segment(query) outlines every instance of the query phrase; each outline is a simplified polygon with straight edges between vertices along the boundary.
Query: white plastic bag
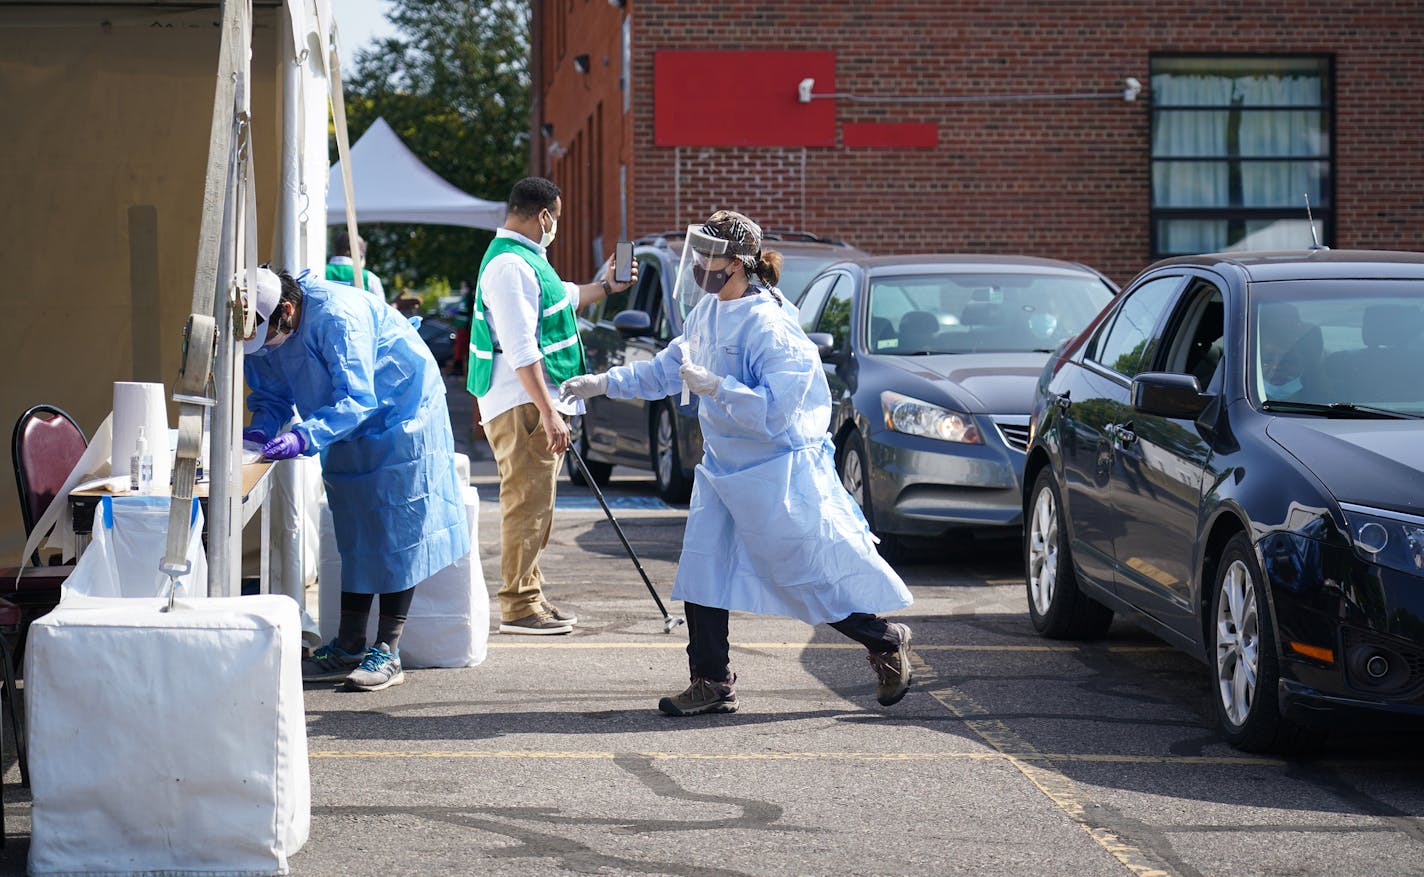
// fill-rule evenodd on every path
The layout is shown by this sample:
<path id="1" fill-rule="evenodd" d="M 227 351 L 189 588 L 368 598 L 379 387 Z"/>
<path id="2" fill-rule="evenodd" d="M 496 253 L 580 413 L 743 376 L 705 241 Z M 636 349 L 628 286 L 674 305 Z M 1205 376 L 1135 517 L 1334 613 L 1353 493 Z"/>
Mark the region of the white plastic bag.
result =
<path id="1" fill-rule="evenodd" d="M 489 631 L 490 600 L 478 552 L 478 494 L 475 486 L 464 486 L 464 494 L 471 549 L 470 553 L 416 585 L 406 624 L 398 646 L 403 668 L 470 667 L 478 665 L 486 659 Z M 324 499 L 321 505 L 321 559 L 319 565 L 319 620 L 323 643 L 335 637 L 340 621 L 341 563 L 330 512 Z M 373 603 L 367 634 L 368 641 L 374 644 L 380 596 Z"/>
<path id="2" fill-rule="evenodd" d="M 159 568 L 165 554 L 170 501 L 168 496 L 104 496 L 96 507 L 91 542 L 62 586 L 61 602 L 77 595 L 100 597 L 167 597 L 169 579 Z M 203 519 L 198 501 L 194 498 L 191 529 L 186 557 L 190 565 L 190 571 L 178 579 L 178 597 L 207 597 L 207 563 L 202 541 Z"/>

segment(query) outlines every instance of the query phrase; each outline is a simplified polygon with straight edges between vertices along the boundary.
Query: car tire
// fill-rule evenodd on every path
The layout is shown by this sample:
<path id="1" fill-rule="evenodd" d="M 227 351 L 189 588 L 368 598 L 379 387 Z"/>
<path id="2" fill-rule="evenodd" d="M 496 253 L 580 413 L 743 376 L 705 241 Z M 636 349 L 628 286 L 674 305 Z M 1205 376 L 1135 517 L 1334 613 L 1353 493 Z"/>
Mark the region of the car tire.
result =
<path id="1" fill-rule="evenodd" d="M 1316 739 L 1311 729 L 1299 726 L 1282 716 L 1278 699 L 1279 663 L 1276 634 L 1265 587 L 1252 544 L 1244 533 L 1237 533 L 1226 545 L 1219 561 L 1207 624 L 1208 656 L 1211 673 L 1213 706 L 1219 732 L 1235 748 L 1252 752 L 1295 751 L 1308 746 Z"/>
<path id="2" fill-rule="evenodd" d="M 877 529 L 869 485 L 869 472 L 868 457 L 863 440 L 857 430 L 852 430 L 846 436 L 841 445 L 837 461 L 837 473 L 843 487 L 860 508 L 872 532 L 878 540 L 877 549 L 883 559 L 892 564 L 904 560 L 905 552 L 902 540 L 894 534 L 882 532 Z"/>
<path id="3" fill-rule="evenodd" d="M 692 482 L 683 472 L 675 414 L 671 404 L 664 403 L 657 406 L 652 417 L 650 440 L 650 461 L 659 495 L 666 501 L 672 503 L 686 503 L 692 492 Z"/>
<path id="4" fill-rule="evenodd" d="M 1072 559 L 1061 496 L 1051 470 L 1045 466 L 1037 475 L 1030 495 L 1029 514 L 1024 526 L 1025 583 L 1031 622 L 1041 636 L 1056 639 L 1095 639 L 1103 637 L 1110 627 L 1113 615 L 1111 610 L 1084 594 L 1079 588 Z"/>
<path id="5" fill-rule="evenodd" d="M 612 464 L 589 460 L 589 446 L 581 415 L 571 419 L 570 429 L 575 447 L 579 455 L 584 461 L 589 473 L 592 477 L 596 486 L 602 487 L 607 485 L 611 476 Z M 566 473 L 573 486 L 588 487 L 587 481 L 574 460 L 572 454 L 565 454 Z"/>

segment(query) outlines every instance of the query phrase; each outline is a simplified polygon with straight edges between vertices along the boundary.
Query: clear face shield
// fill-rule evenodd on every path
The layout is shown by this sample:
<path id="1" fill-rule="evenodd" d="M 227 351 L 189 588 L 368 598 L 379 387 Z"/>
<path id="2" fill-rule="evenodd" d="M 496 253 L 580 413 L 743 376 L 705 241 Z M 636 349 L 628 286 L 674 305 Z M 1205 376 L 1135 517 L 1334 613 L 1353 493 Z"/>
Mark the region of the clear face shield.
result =
<path id="1" fill-rule="evenodd" d="M 693 308 L 706 296 L 719 290 L 726 280 L 725 274 L 730 266 L 729 242 L 723 239 L 711 236 L 702 231 L 702 225 L 688 225 L 674 288 L 674 297 L 684 320 Z"/>

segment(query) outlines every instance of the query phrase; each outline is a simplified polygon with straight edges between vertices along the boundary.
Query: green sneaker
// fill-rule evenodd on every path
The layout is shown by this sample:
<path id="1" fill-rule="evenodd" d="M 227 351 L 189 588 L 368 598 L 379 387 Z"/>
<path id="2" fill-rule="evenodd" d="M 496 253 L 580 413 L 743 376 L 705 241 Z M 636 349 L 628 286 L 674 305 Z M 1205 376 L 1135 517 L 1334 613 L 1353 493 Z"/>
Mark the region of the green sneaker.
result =
<path id="1" fill-rule="evenodd" d="M 349 691 L 378 691 L 404 682 L 404 675 L 398 652 L 393 650 L 385 643 L 379 643 L 367 649 L 358 667 L 350 672 L 345 681 L 345 688 Z"/>
<path id="2" fill-rule="evenodd" d="M 361 653 L 349 653 L 339 647 L 334 640 L 317 648 L 309 657 L 302 660 L 301 665 L 303 682 L 333 682 L 345 679 L 350 672 L 360 665 L 363 657 Z"/>
<path id="3" fill-rule="evenodd" d="M 910 653 L 911 631 L 907 625 L 891 622 L 890 627 L 898 630 L 900 637 L 899 647 L 893 651 L 881 653 L 872 652 L 867 656 L 878 678 L 877 700 L 881 705 L 888 706 L 898 703 L 905 695 L 912 680 L 912 673 L 910 665 Z"/>
<path id="4" fill-rule="evenodd" d="M 659 703 L 659 711 L 669 716 L 688 716 L 709 713 L 728 713 L 735 712 L 739 706 L 734 687 L 737 674 L 732 674 L 731 678 L 721 682 L 693 676 L 689 687 L 679 695 L 662 698 Z"/>

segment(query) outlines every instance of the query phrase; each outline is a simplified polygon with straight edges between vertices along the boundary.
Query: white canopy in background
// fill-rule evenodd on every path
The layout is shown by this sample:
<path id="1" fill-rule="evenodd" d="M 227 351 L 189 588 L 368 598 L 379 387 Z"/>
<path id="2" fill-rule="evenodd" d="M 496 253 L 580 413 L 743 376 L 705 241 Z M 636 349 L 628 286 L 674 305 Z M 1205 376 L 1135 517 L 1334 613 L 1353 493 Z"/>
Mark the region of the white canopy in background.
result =
<path id="1" fill-rule="evenodd" d="M 351 148 L 352 177 L 356 195 L 356 215 L 359 223 L 385 222 L 452 225 L 494 230 L 503 225 L 506 209 L 503 203 L 484 200 L 465 193 L 442 178 L 422 163 L 403 143 L 384 118 L 378 118 Z M 339 161 L 330 167 L 327 207 L 327 225 L 346 224 L 345 202 Z"/>

